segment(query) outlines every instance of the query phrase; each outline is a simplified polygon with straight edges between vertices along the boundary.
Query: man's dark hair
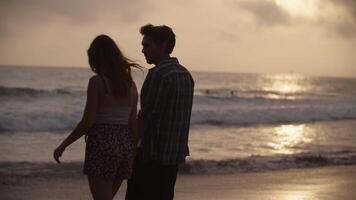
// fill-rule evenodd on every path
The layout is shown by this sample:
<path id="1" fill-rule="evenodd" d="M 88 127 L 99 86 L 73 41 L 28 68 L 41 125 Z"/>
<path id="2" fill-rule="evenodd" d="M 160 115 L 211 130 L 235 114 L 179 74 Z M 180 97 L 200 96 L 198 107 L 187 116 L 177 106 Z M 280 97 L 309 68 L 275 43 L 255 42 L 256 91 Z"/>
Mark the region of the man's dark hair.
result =
<path id="1" fill-rule="evenodd" d="M 151 37 L 155 43 L 160 45 L 164 43 L 166 43 L 166 50 L 165 48 L 166 53 L 171 54 L 174 48 L 175 44 L 175 35 L 171 28 L 165 25 L 159 26 L 153 26 L 152 24 L 148 24 L 143 26 L 140 28 L 140 33 L 145 36 Z"/>

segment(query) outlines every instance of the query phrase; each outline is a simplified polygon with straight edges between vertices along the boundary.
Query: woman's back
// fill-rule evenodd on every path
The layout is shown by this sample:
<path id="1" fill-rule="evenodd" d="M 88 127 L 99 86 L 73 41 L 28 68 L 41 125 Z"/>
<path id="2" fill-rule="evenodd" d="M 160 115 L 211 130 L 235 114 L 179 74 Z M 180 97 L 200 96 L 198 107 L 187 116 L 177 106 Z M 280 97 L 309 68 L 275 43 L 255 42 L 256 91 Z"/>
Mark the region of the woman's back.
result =
<path id="1" fill-rule="evenodd" d="M 108 35 L 100 35 L 95 38 L 87 51 L 89 64 L 91 69 L 96 75 L 90 78 L 87 91 L 87 99 L 82 119 L 68 137 L 55 150 L 53 154 L 55 160 L 59 163 L 59 158 L 67 146 L 68 146 L 85 134 L 85 139 L 86 145 L 83 169 L 83 173 L 88 175 L 89 186 L 94 199 L 112 199 L 121 184 L 122 180 L 130 178 L 132 173 L 132 167 L 137 137 L 137 123 L 136 119 L 138 95 L 136 86 L 132 79 L 131 72 L 132 67 L 139 68 L 138 64 L 132 62 L 124 56 L 114 41 Z"/>
<path id="2" fill-rule="evenodd" d="M 130 100 L 131 93 L 126 97 L 122 98 L 118 98 L 113 95 L 113 88 L 112 84 L 108 78 L 104 76 L 97 76 L 100 80 L 98 81 L 99 85 L 99 103 L 95 121 L 95 123 L 112 124 L 118 124 L 127 125 L 128 123 L 131 109 L 131 105 Z"/>

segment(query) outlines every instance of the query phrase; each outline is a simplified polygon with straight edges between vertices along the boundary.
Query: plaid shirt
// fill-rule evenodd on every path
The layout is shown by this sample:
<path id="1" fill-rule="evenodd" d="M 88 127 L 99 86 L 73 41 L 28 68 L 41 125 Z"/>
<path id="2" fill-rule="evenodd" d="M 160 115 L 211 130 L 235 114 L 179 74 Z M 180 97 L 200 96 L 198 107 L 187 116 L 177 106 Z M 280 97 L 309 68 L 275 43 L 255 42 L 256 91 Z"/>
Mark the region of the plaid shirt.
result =
<path id="1" fill-rule="evenodd" d="M 180 64 L 176 58 L 171 58 L 161 62 L 157 65 L 149 70 L 141 90 L 140 100 L 141 108 L 139 114 L 139 118 L 143 118 L 149 121 L 149 126 L 145 132 L 141 144 L 143 160 L 147 161 L 154 160 L 166 165 L 174 165 L 179 164 L 185 161 L 185 157 L 189 155 L 188 142 L 189 129 L 193 99 L 194 81 L 189 71 Z"/>

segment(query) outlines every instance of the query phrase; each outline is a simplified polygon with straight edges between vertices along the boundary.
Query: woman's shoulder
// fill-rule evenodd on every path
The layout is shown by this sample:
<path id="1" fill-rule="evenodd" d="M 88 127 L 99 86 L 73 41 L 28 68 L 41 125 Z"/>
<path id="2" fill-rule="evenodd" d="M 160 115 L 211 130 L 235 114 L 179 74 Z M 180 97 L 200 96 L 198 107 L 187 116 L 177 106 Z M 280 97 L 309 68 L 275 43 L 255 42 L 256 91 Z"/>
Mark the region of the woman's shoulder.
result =
<path id="1" fill-rule="evenodd" d="M 100 90 L 103 86 L 102 77 L 101 77 L 98 75 L 94 75 L 90 77 L 89 82 L 89 86 L 94 87 Z"/>
<path id="2" fill-rule="evenodd" d="M 98 75 L 93 75 L 90 79 L 89 81 L 97 84 L 102 84 L 100 85 L 104 84 L 105 81 L 106 83 L 105 79 L 108 79 L 106 77 Z"/>
<path id="3" fill-rule="evenodd" d="M 96 75 L 91 76 L 89 80 L 90 81 L 94 81 L 95 82 L 100 80 L 101 79 L 99 75 L 95 74 Z"/>
<path id="4" fill-rule="evenodd" d="M 98 75 L 94 75 L 90 77 L 89 82 L 90 83 L 98 83 L 100 79 L 100 76 Z"/>

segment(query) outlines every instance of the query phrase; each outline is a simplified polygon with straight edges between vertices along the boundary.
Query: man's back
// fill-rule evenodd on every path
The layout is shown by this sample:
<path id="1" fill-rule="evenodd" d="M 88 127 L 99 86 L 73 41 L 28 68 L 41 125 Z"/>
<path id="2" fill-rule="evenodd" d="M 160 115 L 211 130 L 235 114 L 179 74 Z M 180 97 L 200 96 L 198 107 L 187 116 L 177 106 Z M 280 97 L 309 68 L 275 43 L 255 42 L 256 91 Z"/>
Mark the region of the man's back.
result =
<path id="1" fill-rule="evenodd" d="M 174 196 L 174 190 L 179 164 L 185 161 L 185 157 L 189 154 L 188 145 L 189 126 L 193 100 L 194 81 L 187 69 L 180 65 L 177 59 L 170 56 L 173 51 L 176 42 L 174 33 L 172 29 L 166 25 L 158 26 L 148 24 L 140 28 L 140 32 L 143 36 L 142 41 L 142 52 L 148 64 L 155 64 L 156 66 L 150 69 L 142 87 L 140 97 L 141 109 L 138 115 L 138 127 L 140 136 L 143 136 L 141 146 L 137 153 L 133 171 L 133 176 L 128 182 L 126 197 L 127 200 L 151 199 L 158 199 L 173 200 Z"/>
<path id="2" fill-rule="evenodd" d="M 186 156 L 189 155 L 188 144 L 188 140 L 190 120 L 193 98 L 194 82 L 192 77 L 188 70 L 181 65 L 176 58 L 171 58 L 160 63 L 155 67 L 150 70 L 147 76 L 141 92 L 141 114 L 146 115 L 151 121 L 149 128 L 146 130 L 142 145 L 144 149 L 144 157 L 150 160 L 152 159 L 160 161 L 163 164 L 178 164 L 184 161 Z"/>

